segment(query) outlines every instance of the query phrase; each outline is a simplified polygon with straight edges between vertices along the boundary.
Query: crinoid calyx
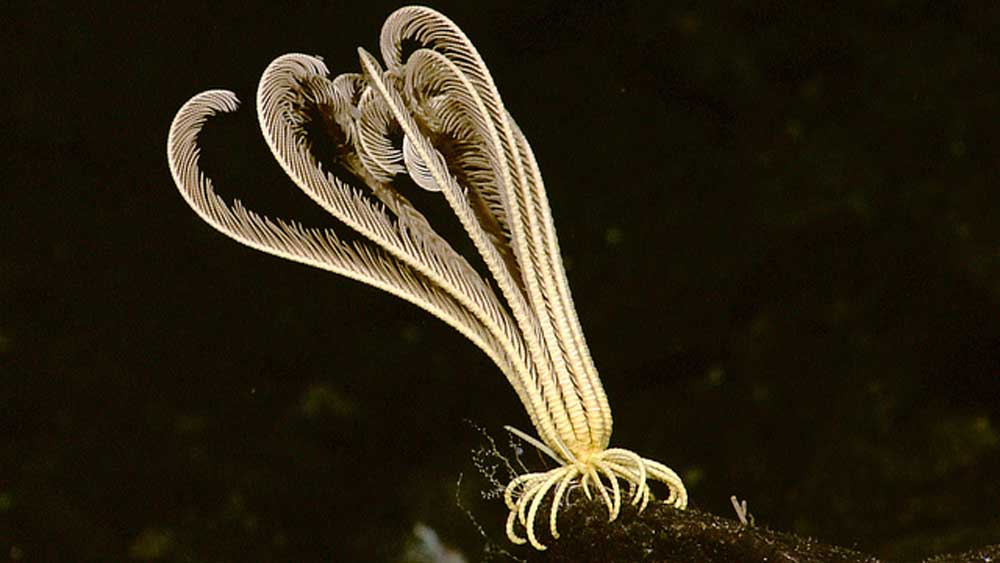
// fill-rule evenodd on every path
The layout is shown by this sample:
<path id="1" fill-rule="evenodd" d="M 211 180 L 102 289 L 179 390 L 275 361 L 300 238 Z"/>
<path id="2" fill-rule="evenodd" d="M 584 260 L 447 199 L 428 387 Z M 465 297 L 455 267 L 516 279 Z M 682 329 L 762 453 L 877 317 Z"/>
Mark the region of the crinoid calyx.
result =
<path id="1" fill-rule="evenodd" d="M 506 487 L 505 500 L 510 511 L 506 529 L 510 540 L 543 549 L 534 525 L 545 498 L 551 499 L 547 517 L 550 534 L 557 539 L 557 515 L 574 483 L 588 496 L 598 496 L 606 504 L 610 519 L 616 518 L 624 501 L 642 508 L 652 499 L 648 481 L 664 482 L 669 492 L 665 502 L 684 509 L 688 499 L 681 480 L 670 468 L 623 449 L 608 447 L 612 428 L 611 412 L 575 312 L 540 171 L 524 134 L 504 107 L 487 67 L 464 33 L 444 15 L 425 7 L 405 7 L 388 16 L 379 41 L 384 66 L 360 48 L 360 73 L 347 73 L 331 78 L 322 60 L 302 54 L 282 55 L 267 67 L 258 86 L 256 105 L 263 136 L 284 170 L 311 199 L 363 237 L 347 242 L 328 229 L 307 228 L 296 222 L 268 218 L 218 196 L 199 166 L 198 136 L 209 116 L 237 110 L 237 96 L 225 90 L 207 90 L 185 103 L 174 119 L 168 136 L 168 158 L 173 178 L 186 201 L 207 223 L 243 244 L 286 258 L 319 267 L 382 289 L 420 306 L 458 330 L 487 354 L 503 372 L 524 405 L 540 440 L 528 439 L 560 464 L 549 471 L 518 476 Z M 440 194 L 454 212 L 492 276 L 495 289 L 431 225 L 403 194 L 414 185 Z M 323 145 L 331 153 L 318 158 L 308 132 L 318 119 L 335 142 Z"/>

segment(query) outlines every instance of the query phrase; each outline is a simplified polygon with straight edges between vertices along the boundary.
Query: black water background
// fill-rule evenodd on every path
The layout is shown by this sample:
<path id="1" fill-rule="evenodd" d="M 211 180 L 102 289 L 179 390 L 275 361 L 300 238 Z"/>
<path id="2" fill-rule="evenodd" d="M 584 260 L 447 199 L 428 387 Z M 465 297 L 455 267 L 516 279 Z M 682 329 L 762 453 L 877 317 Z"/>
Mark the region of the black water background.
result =
<path id="1" fill-rule="evenodd" d="M 475 41 L 542 165 L 579 313 L 616 416 L 615 443 L 669 464 L 686 477 L 696 506 L 729 515 L 729 494 L 747 498 L 759 523 L 900 559 L 1000 541 L 1000 341 L 1000 200 L 997 9 L 982 3 L 839 3 L 835 9 L 729 2 L 681 4 L 437 3 Z M 355 46 L 375 52 L 381 21 L 396 5 L 323 3 L 286 6 L 160 4 L 115 8 L 14 5 L 4 41 L 9 102 L 2 114 L 5 182 L 0 191 L 0 388 L 0 548 L 29 560 L 115 560 L 146 555 L 171 560 L 383 560 L 395 557 L 413 524 L 425 521 L 476 561 L 481 539 L 454 499 L 460 472 L 465 496 L 494 539 L 504 546 L 498 506 L 478 502 L 468 452 L 483 442 L 465 418 L 500 436 L 503 423 L 527 429 L 530 423 L 502 376 L 479 351 L 423 312 L 354 282 L 247 250 L 212 231 L 189 210 L 174 189 L 166 167 L 165 138 L 171 117 L 188 97 L 206 88 L 233 88 L 246 105 L 239 114 L 213 124 L 205 159 L 222 192 L 275 214 L 326 222 L 281 174 L 259 136 L 251 105 L 258 77 L 272 57 L 294 51 L 322 55 L 334 72 L 357 70 Z"/>

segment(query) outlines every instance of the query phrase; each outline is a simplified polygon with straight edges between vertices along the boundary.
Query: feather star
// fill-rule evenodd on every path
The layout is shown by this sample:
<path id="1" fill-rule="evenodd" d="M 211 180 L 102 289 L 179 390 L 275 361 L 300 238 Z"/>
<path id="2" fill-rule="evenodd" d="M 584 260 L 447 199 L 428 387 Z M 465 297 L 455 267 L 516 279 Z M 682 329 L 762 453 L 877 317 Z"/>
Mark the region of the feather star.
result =
<path id="1" fill-rule="evenodd" d="M 574 483 L 589 497 L 599 494 L 614 521 L 624 500 L 643 510 L 652 497 L 648 481 L 663 482 L 670 491 L 664 502 L 683 510 L 688 496 L 679 476 L 666 466 L 621 448 L 609 448 L 613 417 L 574 308 L 540 171 L 526 138 L 504 106 L 487 67 L 465 34 L 449 19 L 428 7 L 401 7 L 388 17 L 381 31 L 380 50 L 386 69 L 364 49 L 358 49 L 361 73 L 342 73 L 331 80 L 322 60 L 302 54 L 287 54 L 273 61 L 263 73 L 255 99 L 263 137 L 287 174 L 309 197 L 364 238 L 346 242 L 329 229 L 307 228 L 296 222 L 269 218 L 245 208 L 238 200 L 227 205 L 199 167 L 198 137 L 208 117 L 237 110 L 238 102 L 232 91 L 210 90 L 194 96 L 177 112 L 168 135 L 168 159 L 173 179 L 187 203 L 210 225 L 241 243 L 284 258 L 322 268 L 381 289 L 413 303 L 448 323 L 485 352 L 506 376 L 526 409 L 540 440 L 510 429 L 557 461 L 555 469 L 517 476 L 506 487 L 504 498 L 509 511 L 506 532 L 511 541 L 545 550 L 534 526 L 544 499 L 551 496 L 547 525 L 553 539 L 558 538 L 557 515 Z M 441 194 L 457 217 L 492 276 L 492 286 L 431 225 L 403 194 L 420 188 Z M 334 141 L 320 160 L 308 135 L 318 127 Z"/>

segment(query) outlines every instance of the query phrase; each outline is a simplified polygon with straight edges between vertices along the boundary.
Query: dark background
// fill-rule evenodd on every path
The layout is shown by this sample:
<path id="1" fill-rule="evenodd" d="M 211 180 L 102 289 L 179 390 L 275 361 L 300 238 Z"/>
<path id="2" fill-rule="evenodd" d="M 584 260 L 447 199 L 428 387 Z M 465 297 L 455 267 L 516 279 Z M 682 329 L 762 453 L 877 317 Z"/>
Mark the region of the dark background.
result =
<path id="1" fill-rule="evenodd" d="M 729 494 L 746 498 L 758 523 L 900 560 L 1000 542 L 1000 240 L 998 183 L 1000 14 L 994 2 L 837 2 L 837 8 L 787 7 L 784 2 L 620 3 L 434 2 L 464 29 L 479 49 L 542 165 L 578 310 L 615 413 L 614 443 L 663 462 L 684 475 L 694 506 L 730 517 Z M 477 349 L 428 314 L 371 288 L 244 248 L 211 230 L 187 207 L 172 184 L 165 158 L 166 133 L 175 111 L 195 92 L 223 86 L 252 101 L 260 73 L 275 56 L 294 51 L 322 55 L 333 72 L 357 71 L 356 46 L 375 52 L 381 22 L 398 4 L 327 2 L 286 6 L 166 4 L 119 9 L 11 3 L 3 40 L 8 101 L 2 115 L 4 177 L 0 207 L 0 556 L 28 561 L 149 559 L 170 561 L 399 560 L 412 526 L 424 522 L 476 562 L 485 540 L 456 500 L 456 489 L 489 538 L 505 549 L 500 501 L 482 501 L 470 452 L 485 441 L 466 418 L 501 440 L 503 423 L 530 430 L 528 418 L 500 373 Z M 222 192 L 270 214 L 331 225 L 282 174 L 259 136 L 252 104 L 206 129 L 204 161 Z"/>

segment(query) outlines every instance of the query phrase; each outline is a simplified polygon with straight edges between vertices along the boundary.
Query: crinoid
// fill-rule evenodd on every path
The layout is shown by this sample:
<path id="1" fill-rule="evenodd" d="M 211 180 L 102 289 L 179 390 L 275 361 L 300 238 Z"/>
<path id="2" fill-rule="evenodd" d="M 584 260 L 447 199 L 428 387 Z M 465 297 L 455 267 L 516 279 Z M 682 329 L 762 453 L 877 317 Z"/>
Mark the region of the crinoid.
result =
<path id="1" fill-rule="evenodd" d="M 670 491 L 665 502 L 684 509 L 688 498 L 680 478 L 667 467 L 623 449 L 608 448 L 612 425 L 610 409 L 575 312 L 540 171 L 524 134 L 504 107 L 487 67 L 462 31 L 443 15 L 424 7 L 403 7 L 389 16 L 381 32 L 380 47 L 385 69 L 367 52 L 359 48 L 361 73 L 345 73 L 330 79 L 321 59 L 295 53 L 279 57 L 266 68 L 257 91 L 256 105 L 263 136 L 284 170 L 309 197 L 362 237 L 348 243 L 329 229 L 307 228 L 295 222 L 273 220 L 219 197 L 199 167 L 198 137 L 208 117 L 237 109 L 236 95 L 226 90 L 206 91 L 187 101 L 175 117 L 168 136 L 168 158 L 173 178 L 186 201 L 206 222 L 239 242 L 270 253 L 338 273 L 389 292 L 415 304 L 453 326 L 485 352 L 505 374 L 525 408 L 541 441 L 521 435 L 554 458 L 560 467 L 517 477 L 506 487 L 505 499 L 510 511 L 506 532 L 512 541 L 544 549 L 535 532 L 535 521 L 544 498 L 552 497 L 548 528 L 555 539 L 557 514 L 572 485 L 578 485 L 587 496 L 600 495 L 612 520 L 617 517 L 623 497 L 620 481 L 627 483 L 629 501 L 643 509 L 651 498 L 648 480 L 662 481 Z M 436 231 L 405 195 L 421 189 L 439 193 L 459 219 L 495 283 L 496 289 Z M 334 141 L 322 145 L 327 152 L 320 157 L 311 136 L 319 128 Z"/>

